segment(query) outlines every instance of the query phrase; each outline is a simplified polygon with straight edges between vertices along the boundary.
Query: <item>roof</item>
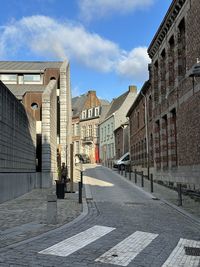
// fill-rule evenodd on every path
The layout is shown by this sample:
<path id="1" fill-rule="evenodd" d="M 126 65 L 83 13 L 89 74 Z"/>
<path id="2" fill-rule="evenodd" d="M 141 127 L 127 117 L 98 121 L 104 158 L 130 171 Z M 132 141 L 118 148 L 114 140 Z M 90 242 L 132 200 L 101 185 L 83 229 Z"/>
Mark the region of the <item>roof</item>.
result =
<path id="1" fill-rule="evenodd" d="M 63 63 L 63 61 L 0 61 L 0 72 L 22 72 L 30 71 L 34 72 L 43 71 L 48 68 L 60 68 Z"/>
<path id="2" fill-rule="evenodd" d="M 101 105 L 103 106 L 110 105 L 110 102 L 109 101 L 104 99 L 100 99 Z"/>
<path id="3" fill-rule="evenodd" d="M 6 84 L 6 86 L 18 99 L 22 99 L 23 95 L 27 92 L 42 92 L 44 91 L 46 86 L 44 85 L 33 85 L 35 84 L 30 85 L 24 84 L 20 85 L 16 84 Z"/>
<path id="4" fill-rule="evenodd" d="M 81 112 L 83 109 L 85 102 L 87 98 L 87 94 L 85 94 L 72 98 L 72 104 L 73 116 L 79 116 Z"/>
<path id="5" fill-rule="evenodd" d="M 129 117 L 130 117 L 131 114 L 140 101 L 143 97 L 142 92 L 145 96 L 145 94 L 151 84 L 149 80 L 147 81 L 143 84 L 143 86 L 138 94 L 138 95 L 132 105 L 128 111 L 126 116 Z"/>
<path id="6" fill-rule="evenodd" d="M 101 114 L 100 119 L 100 123 L 103 122 L 106 116 L 108 111 L 109 111 L 110 105 L 102 105 L 101 108 Z"/>
<path id="7" fill-rule="evenodd" d="M 154 58 L 153 57 L 161 44 L 163 40 L 167 34 L 174 23 L 174 22 L 181 10 L 183 5 L 185 4 L 186 0 L 173 0 L 167 12 L 158 29 L 154 37 L 149 46 L 148 51 L 150 58 Z"/>
<path id="8" fill-rule="evenodd" d="M 105 118 L 107 118 L 113 114 L 113 113 L 119 109 L 125 100 L 127 96 L 129 93 L 129 91 L 126 92 L 117 98 L 112 100 L 111 106 Z"/>

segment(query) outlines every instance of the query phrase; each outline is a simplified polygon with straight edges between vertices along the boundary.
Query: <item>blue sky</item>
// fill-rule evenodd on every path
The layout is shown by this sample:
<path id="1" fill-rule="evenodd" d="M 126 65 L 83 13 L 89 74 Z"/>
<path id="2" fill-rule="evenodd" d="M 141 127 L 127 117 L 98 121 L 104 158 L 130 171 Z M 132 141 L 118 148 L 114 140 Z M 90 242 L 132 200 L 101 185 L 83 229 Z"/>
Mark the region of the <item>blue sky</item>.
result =
<path id="1" fill-rule="evenodd" d="M 149 59 L 146 51 L 172 1 L 173 0 L 11 0 L 7 1 L 1 0 L 0 33 L 0 56 L 1 60 L 63 60 L 66 58 L 70 61 L 71 73 L 71 87 L 73 96 L 82 94 L 90 90 L 96 90 L 99 97 L 111 100 L 126 91 L 129 85 L 136 84 L 139 90 L 148 77 L 147 67 Z"/>

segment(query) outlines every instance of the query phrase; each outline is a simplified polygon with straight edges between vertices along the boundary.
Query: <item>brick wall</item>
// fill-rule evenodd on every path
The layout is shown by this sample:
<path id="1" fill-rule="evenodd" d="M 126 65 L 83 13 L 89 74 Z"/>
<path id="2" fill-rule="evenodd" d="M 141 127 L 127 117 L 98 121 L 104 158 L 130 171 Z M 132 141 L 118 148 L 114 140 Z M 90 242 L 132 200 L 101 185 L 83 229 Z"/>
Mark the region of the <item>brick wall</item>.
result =
<path id="1" fill-rule="evenodd" d="M 200 170 L 200 109 L 200 82 L 198 78 L 193 79 L 188 75 L 190 70 L 200 56 L 199 54 L 200 48 L 200 37 L 199 33 L 200 23 L 200 0 L 182 1 L 174 0 L 172 5 L 165 20 L 151 44 L 148 51 L 152 59 L 152 80 L 151 78 L 153 93 L 154 135 L 155 151 L 155 176 L 159 179 L 175 182 L 182 182 L 188 184 L 200 186 L 200 178 L 199 174 Z M 166 27 L 168 18 L 172 15 L 174 22 Z M 174 8 L 179 11 L 174 18 Z M 163 54 L 165 57 L 165 65 L 163 62 Z M 163 35 L 164 31 L 166 35 Z"/>

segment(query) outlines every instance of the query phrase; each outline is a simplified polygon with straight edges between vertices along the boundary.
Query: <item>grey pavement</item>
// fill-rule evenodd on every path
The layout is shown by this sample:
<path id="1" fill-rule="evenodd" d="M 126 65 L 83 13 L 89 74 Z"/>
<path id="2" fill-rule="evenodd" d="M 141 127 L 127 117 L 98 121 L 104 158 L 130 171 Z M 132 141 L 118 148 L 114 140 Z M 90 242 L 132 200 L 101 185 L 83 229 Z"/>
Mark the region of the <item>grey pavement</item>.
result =
<path id="1" fill-rule="evenodd" d="M 171 260 L 170 256 L 179 242 L 188 242 L 189 246 L 200 241 L 200 226 L 188 216 L 186 216 L 162 201 L 154 199 L 150 193 L 142 190 L 126 179 L 121 177 L 116 172 L 97 165 L 88 165 L 84 173 L 84 180 L 86 191 L 89 192 L 86 196 L 88 208 L 88 213 L 84 215 L 81 220 L 76 220 L 70 224 L 65 224 L 58 228 L 48 232 L 1 249 L 0 250 L 0 267 L 13 266 L 47 266 L 82 266 L 125 266 L 124 262 L 128 263 L 128 266 L 140 267 L 183 266 L 187 267 L 200 266 L 198 259 L 191 257 L 187 258 L 187 265 L 182 264 L 176 256 L 177 252 L 172 257 L 173 265 L 167 264 Z M 92 242 L 87 243 L 87 237 L 81 233 L 89 231 L 92 227 L 110 229 L 112 231 L 101 237 L 94 237 Z M 48 251 L 53 251 L 54 255 L 42 253 L 40 251 L 45 251 L 52 246 L 56 246 Z M 103 256 L 106 252 L 110 251 L 113 247 L 114 249 L 110 256 Z M 146 241 L 142 243 L 142 248 L 140 242 L 141 233 Z M 66 250 L 65 246 L 58 244 L 67 244 L 72 253 Z M 122 257 L 118 257 L 120 252 L 117 247 L 124 251 Z M 133 251 L 132 244 L 135 244 L 135 248 L 138 252 Z M 61 246 L 60 251 L 60 256 L 57 255 L 59 246 Z M 80 234 L 86 240 L 78 239 Z M 148 240 L 148 235 L 153 236 L 152 240 Z M 134 243 L 135 239 L 134 235 L 138 236 L 137 241 Z M 69 242 L 72 242 L 72 247 L 70 246 Z M 75 237 L 76 242 L 72 241 Z M 127 244 L 130 248 L 126 249 Z M 180 258 L 184 259 L 186 256 Z"/>

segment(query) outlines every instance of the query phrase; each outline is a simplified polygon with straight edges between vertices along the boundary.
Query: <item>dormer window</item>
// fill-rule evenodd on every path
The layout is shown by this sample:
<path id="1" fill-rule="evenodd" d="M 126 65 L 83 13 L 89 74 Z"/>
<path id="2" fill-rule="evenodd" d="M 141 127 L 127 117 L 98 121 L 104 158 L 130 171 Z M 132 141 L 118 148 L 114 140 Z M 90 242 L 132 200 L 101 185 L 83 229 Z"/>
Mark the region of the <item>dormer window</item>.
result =
<path id="1" fill-rule="evenodd" d="M 83 111 L 82 112 L 82 119 L 86 119 L 86 110 L 85 110 Z"/>
<path id="2" fill-rule="evenodd" d="M 88 112 L 88 116 L 89 118 L 92 117 L 92 109 L 89 109 Z"/>
<path id="3" fill-rule="evenodd" d="M 95 107 L 95 116 L 99 116 L 99 107 Z"/>

